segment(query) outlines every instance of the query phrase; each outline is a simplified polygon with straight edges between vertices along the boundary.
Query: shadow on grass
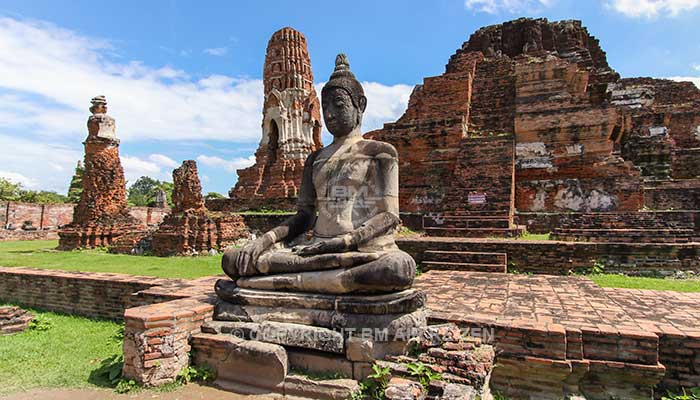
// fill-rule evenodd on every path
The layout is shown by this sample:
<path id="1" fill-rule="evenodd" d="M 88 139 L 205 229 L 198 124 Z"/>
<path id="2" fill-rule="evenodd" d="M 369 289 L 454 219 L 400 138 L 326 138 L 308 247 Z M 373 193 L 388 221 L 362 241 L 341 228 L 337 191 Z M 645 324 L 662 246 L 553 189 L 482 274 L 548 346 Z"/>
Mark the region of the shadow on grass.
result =
<path id="1" fill-rule="evenodd" d="M 100 366 L 89 373 L 88 382 L 98 387 L 115 389 L 121 376 L 121 372 L 123 365 L 123 359 L 121 355 L 114 355 L 101 361 Z"/>

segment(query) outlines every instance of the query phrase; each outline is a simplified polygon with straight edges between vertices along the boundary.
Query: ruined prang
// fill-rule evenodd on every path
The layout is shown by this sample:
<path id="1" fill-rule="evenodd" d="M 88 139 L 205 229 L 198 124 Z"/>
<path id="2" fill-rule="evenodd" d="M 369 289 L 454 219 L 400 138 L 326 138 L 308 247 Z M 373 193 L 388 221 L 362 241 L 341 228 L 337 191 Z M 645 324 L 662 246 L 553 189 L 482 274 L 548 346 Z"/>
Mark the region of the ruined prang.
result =
<path id="1" fill-rule="evenodd" d="M 119 141 L 115 132 L 115 119 L 107 114 L 107 102 L 105 96 L 96 96 L 91 101 L 90 111 L 92 115 L 87 120 L 88 135 L 84 143 L 85 151 L 84 170 L 80 200 L 75 209 L 72 223 L 59 232 L 59 248 L 65 250 L 79 248 L 91 248 L 111 245 L 116 239 L 127 233 L 145 229 L 144 225 L 129 214 L 126 197 L 126 183 L 119 155 Z"/>
<path id="2" fill-rule="evenodd" d="M 262 124 L 262 138 L 258 149 L 255 154 L 256 161 L 253 166 L 238 171 L 238 180 L 234 188 L 230 190 L 229 195 L 232 201 L 215 201 L 215 203 L 229 204 L 228 209 L 253 209 L 263 207 L 293 209 L 298 195 L 304 162 L 310 153 L 322 147 L 320 137 L 321 131 L 320 105 L 313 83 L 313 78 L 306 40 L 303 34 L 288 26 L 274 33 L 268 43 L 263 73 L 264 85 L 264 100 Z"/>
<path id="3" fill-rule="evenodd" d="M 221 215 L 211 215 L 205 208 L 201 185 L 195 160 L 185 160 L 182 165 L 173 171 L 173 192 L 172 196 L 173 206 L 171 212 L 152 235 L 151 248 L 154 255 L 159 256 L 212 254 L 232 244 L 236 240 L 249 235 L 241 217 L 235 214 Z"/>

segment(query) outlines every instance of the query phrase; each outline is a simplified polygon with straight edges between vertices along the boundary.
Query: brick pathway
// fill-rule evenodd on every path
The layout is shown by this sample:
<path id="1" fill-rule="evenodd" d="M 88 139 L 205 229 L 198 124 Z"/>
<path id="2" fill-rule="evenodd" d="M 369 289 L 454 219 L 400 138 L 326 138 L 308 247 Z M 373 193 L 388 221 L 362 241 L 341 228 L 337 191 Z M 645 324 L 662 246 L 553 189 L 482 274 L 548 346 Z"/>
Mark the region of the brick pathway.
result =
<path id="1" fill-rule="evenodd" d="M 568 276 L 497 274 L 474 272 L 444 271 L 432 271 L 418 277 L 416 286 L 428 292 L 428 305 L 432 312 L 432 318 L 458 322 L 481 323 L 512 325 L 519 322 L 542 325 L 558 324 L 568 328 L 587 328 L 605 331 L 616 330 L 636 330 L 700 336 L 700 293 L 608 288 L 601 288 L 587 278 Z"/>

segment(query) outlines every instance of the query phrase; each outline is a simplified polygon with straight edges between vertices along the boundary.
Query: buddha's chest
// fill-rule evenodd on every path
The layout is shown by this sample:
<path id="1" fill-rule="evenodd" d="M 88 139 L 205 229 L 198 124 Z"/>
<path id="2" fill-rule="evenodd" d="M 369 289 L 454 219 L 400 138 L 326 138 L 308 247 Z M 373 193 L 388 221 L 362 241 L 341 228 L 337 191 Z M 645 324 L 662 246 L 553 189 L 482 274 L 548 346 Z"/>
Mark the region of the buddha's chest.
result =
<path id="1" fill-rule="evenodd" d="M 361 195 L 374 186 L 376 163 L 375 158 L 362 155 L 352 155 L 354 156 L 333 157 L 314 163 L 313 178 L 313 183 L 318 197 L 330 200 L 346 200 Z"/>

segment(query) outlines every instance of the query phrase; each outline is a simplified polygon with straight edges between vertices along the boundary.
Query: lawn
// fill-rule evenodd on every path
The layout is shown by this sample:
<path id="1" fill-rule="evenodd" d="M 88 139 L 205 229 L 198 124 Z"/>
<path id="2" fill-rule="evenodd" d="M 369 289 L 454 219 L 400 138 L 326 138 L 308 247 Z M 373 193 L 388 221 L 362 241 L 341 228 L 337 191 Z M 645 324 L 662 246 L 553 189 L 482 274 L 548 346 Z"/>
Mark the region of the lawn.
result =
<path id="1" fill-rule="evenodd" d="M 700 292 L 700 280 L 696 279 L 687 279 L 685 280 L 641 277 L 631 277 L 623 275 L 613 274 L 597 274 L 595 275 L 588 275 L 587 277 L 602 287 L 624 288 L 637 289 L 668 290 L 682 292 Z"/>
<path id="2" fill-rule="evenodd" d="M 9 267 L 31 267 L 72 271 L 105 272 L 173 278 L 193 279 L 222 273 L 221 268 L 221 255 L 215 256 L 183 257 L 169 257 L 139 256 L 110 254 L 103 250 L 60 251 L 54 250 L 59 242 L 54 241 L 24 241 L 0 242 L 0 266 Z"/>
<path id="3" fill-rule="evenodd" d="M 24 332 L 0 337 L 0 395 L 35 388 L 56 388 L 60 387 L 89 388 L 110 386 L 109 382 L 95 371 L 101 367 L 102 360 L 122 354 L 122 323 L 30 310 L 36 317 L 39 329 L 30 329 Z"/>

